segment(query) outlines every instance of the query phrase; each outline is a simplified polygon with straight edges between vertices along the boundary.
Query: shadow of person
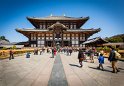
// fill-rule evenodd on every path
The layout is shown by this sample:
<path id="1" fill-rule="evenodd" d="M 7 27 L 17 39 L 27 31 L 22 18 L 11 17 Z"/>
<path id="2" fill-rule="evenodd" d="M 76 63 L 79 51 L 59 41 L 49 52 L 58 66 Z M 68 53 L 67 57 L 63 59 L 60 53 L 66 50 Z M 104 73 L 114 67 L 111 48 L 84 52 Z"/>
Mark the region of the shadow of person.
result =
<path id="1" fill-rule="evenodd" d="M 123 68 L 118 67 L 119 70 L 124 70 Z M 107 67 L 112 68 L 111 66 L 107 66 Z"/>
<path id="2" fill-rule="evenodd" d="M 79 65 L 73 64 L 69 64 L 70 66 L 81 67 Z"/>
<path id="3" fill-rule="evenodd" d="M 51 56 L 50 58 L 55 58 Z"/>
<path id="4" fill-rule="evenodd" d="M 118 67 L 118 69 L 123 70 L 124 70 L 123 68 Z"/>
<path id="5" fill-rule="evenodd" d="M 89 68 L 97 70 L 101 70 L 96 67 L 92 67 L 88 66 Z M 104 71 L 108 72 L 112 72 L 112 71 L 104 69 Z"/>

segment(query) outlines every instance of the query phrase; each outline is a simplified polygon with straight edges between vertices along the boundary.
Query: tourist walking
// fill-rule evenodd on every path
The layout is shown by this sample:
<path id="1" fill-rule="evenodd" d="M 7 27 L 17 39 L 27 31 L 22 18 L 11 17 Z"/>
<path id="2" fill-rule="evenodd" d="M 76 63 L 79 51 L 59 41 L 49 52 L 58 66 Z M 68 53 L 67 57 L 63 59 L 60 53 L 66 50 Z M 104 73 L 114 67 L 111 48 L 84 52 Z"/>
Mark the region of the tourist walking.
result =
<path id="1" fill-rule="evenodd" d="M 14 59 L 14 52 L 11 50 L 9 51 L 10 55 L 9 60 Z"/>
<path id="2" fill-rule="evenodd" d="M 40 50 L 40 55 L 41 55 L 43 51 L 42 50 L 41 48 Z"/>
<path id="3" fill-rule="evenodd" d="M 78 57 L 80 66 L 81 68 L 83 65 L 82 61 L 85 60 L 85 49 L 79 49 Z"/>
<path id="4" fill-rule="evenodd" d="M 34 55 L 36 55 L 36 49 L 34 49 Z"/>
<path id="5" fill-rule="evenodd" d="M 110 61 L 113 69 L 112 73 L 115 73 L 120 72 L 120 71 L 117 66 L 117 63 L 118 59 L 116 59 L 115 50 L 113 47 L 110 47 L 110 51 L 111 49 L 110 54 L 108 60 Z"/>
<path id="6" fill-rule="evenodd" d="M 89 51 L 88 50 L 91 62 L 92 63 L 94 63 L 94 51 L 91 47 Z"/>
<path id="7" fill-rule="evenodd" d="M 56 56 L 57 51 L 55 47 L 54 50 L 54 56 Z"/>
<path id="8" fill-rule="evenodd" d="M 69 54 L 69 48 L 67 46 L 66 53 L 67 51 L 67 57 Z"/>
<path id="9" fill-rule="evenodd" d="M 69 54 L 71 57 L 72 52 L 72 48 L 69 48 Z"/>
<path id="10" fill-rule="evenodd" d="M 28 52 L 27 51 L 26 58 L 30 58 L 30 54 L 32 53 Z"/>
<path id="11" fill-rule="evenodd" d="M 54 58 L 54 48 L 52 48 L 52 58 Z"/>
<path id="12" fill-rule="evenodd" d="M 101 55 L 98 57 L 99 64 L 98 68 L 99 70 L 101 66 L 103 72 L 104 69 L 103 66 L 104 62 L 104 58 L 103 54 L 99 54 Z"/>

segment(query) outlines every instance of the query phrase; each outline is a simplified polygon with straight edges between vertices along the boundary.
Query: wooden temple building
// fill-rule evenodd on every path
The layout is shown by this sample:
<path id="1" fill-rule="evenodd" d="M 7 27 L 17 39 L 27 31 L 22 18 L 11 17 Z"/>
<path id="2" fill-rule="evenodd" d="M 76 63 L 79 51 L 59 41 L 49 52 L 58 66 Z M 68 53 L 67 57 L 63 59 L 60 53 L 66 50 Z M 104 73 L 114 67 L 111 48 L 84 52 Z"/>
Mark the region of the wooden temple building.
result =
<path id="1" fill-rule="evenodd" d="M 86 41 L 89 37 L 96 33 L 100 31 L 100 28 L 96 29 L 90 28 L 92 29 L 85 29 L 81 28 L 86 22 L 89 18 L 90 17 L 79 17 L 79 18 L 63 16 L 49 16 L 47 17 L 42 18 L 32 17 L 27 17 L 27 20 L 36 28 L 28 29 L 30 28 L 23 29 L 25 28 L 21 29 L 17 28 L 16 31 L 22 34 L 27 37 L 28 37 L 29 41 L 29 47 L 41 47 L 46 46 L 44 47 L 50 46 L 48 47 L 56 46 L 58 44 L 63 47 L 66 46 L 73 46 L 71 47 L 78 46 L 76 47 L 82 46 L 82 43 Z"/>
<path id="2" fill-rule="evenodd" d="M 98 47 L 102 46 L 107 43 L 109 42 L 107 41 L 106 40 L 101 38 L 102 37 L 95 37 L 97 38 L 89 39 L 86 41 L 82 43 L 84 45 L 90 47 Z"/>

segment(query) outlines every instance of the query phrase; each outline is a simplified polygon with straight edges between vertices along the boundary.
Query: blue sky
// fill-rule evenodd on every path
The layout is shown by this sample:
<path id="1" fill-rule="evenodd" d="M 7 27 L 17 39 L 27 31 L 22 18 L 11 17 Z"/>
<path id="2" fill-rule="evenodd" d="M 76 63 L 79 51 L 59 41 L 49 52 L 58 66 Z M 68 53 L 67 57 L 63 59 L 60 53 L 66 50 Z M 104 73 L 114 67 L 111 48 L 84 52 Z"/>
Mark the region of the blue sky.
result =
<path id="1" fill-rule="evenodd" d="M 82 28 L 88 29 L 93 28 L 101 28 L 101 31 L 98 33 L 93 35 L 91 38 L 97 37 L 99 36 L 103 38 L 105 37 L 109 37 L 118 34 L 123 34 L 124 32 L 123 28 L 124 24 L 124 0 L 0 0 L 0 35 L 3 35 L 12 42 L 17 42 L 26 41 L 28 40 L 26 37 L 19 33 L 14 30 L 17 28 L 34 28 L 26 18 L 27 16 L 30 17 L 43 17 L 50 16 L 51 13 L 56 16 L 62 16 L 64 13 L 66 16 L 77 17 L 85 17 L 89 16 L 90 18 L 84 25 Z"/>

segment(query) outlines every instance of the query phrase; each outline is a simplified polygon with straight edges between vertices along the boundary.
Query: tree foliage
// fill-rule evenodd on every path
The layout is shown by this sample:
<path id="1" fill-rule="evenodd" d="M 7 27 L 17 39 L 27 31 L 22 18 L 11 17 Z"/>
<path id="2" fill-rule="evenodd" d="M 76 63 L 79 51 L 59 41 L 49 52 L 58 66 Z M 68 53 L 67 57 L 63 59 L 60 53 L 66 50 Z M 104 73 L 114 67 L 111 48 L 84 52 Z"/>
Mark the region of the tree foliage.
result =
<path id="1" fill-rule="evenodd" d="M 7 37 L 3 36 L 0 36 L 0 40 L 4 40 L 9 42 L 9 40 L 5 38 Z"/>
<path id="2" fill-rule="evenodd" d="M 16 45 L 13 45 L 12 49 L 16 49 Z"/>
<path id="3" fill-rule="evenodd" d="M 115 43 L 116 41 L 116 43 L 119 42 L 124 42 L 124 34 L 119 34 L 121 35 L 116 35 L 108 38 L 107 36 L 106 39 L 107 41 Z"/>
<path id="4" fill-rule="evenodd" d="M 5 36 L 0 36 L 0 39 L 5 40 L 6 39 Z"/>
<path id="5" fill-rule="evenodd" d="M 3 47 L 2 50 L 7 50 L 7 48 L 5 47 Z"/>

